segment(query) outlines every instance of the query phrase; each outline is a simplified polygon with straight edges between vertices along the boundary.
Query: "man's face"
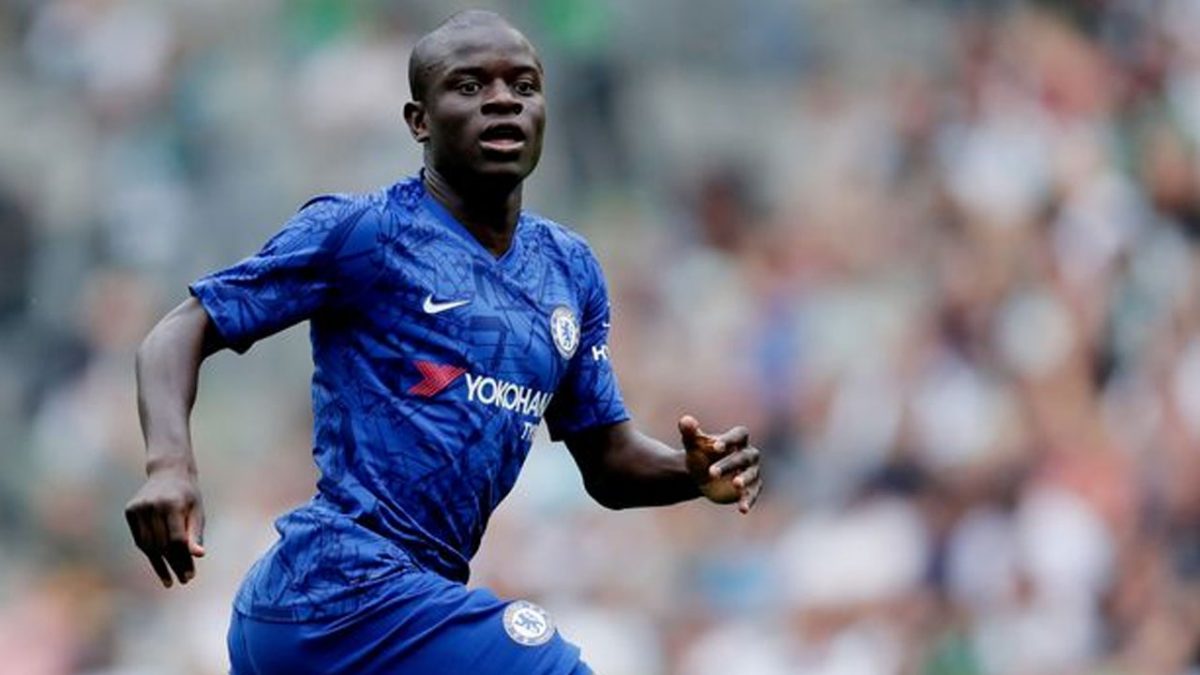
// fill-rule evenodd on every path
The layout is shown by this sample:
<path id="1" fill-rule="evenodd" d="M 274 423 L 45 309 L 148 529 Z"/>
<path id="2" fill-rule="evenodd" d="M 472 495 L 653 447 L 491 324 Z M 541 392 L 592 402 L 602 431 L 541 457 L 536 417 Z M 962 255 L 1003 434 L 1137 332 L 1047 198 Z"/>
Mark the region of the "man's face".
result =
<path id="1" fill-rule="evenodd" d="M 414 137 L 425 143 L 428 160 L 435 170 L 449 179 L 494 180 L 515 185 L 531 173 L 540 157 L 545 119 L 542 73 L 536 54 L 525 39 L 511 27 L 500 25 L 483 25 L 460 30 L 449 36 L 429 73 L 422 111 L 407 118 Z"/>

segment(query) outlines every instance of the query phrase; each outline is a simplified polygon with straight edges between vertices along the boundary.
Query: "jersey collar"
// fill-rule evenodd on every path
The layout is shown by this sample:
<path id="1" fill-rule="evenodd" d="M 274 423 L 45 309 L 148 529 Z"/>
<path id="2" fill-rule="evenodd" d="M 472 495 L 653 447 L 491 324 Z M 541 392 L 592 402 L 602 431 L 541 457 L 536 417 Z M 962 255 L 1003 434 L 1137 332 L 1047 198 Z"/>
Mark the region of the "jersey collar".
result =
<path id="1" fill-rule="evenodd" d="M 512 239 L 508 248 L 504 253 L 497 257 L 489 250 L 483 244 L 436 199 L 425 190 L 422 176 L 418 175 L 417 181 L 420 186 L 421 204 L 424 210 L 436 221 L 459 236 L 474 252 L 495 264 L 503 266 L 508 266 L 519 257 L 516 253 L 522 244 L 522 233 L 525 228 L 527 217 L 523 210 L 519 213 Z"/>

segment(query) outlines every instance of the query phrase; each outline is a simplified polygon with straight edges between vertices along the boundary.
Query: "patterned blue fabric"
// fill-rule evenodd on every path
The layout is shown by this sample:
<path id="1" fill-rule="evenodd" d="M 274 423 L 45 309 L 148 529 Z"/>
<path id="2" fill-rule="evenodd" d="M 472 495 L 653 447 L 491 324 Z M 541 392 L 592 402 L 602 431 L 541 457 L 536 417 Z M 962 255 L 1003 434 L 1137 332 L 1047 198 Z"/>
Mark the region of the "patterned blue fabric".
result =
<path id="1" fill-rule="evenodd" d="M 449 675 L 463 673 L 474 675 L 589 675 L 593 672 L 581 659 L 580 649 L 563 638 L 554 626 L 554 618 L 539 608 L 537 614 L 521 616 L 512 611 L 527 603 L 502 601 L 486 589 L 470 589 L 430 573 L 410 573 L 352 615 L 311 622 L 277 622 L 258 620 L 234 611 L 227 637 L 232 675 L 298 675 L 357 674 Z M 525 634 L 540 634 L 539 639 L 517 641 L 522 627 Z M 536 622 L 530 627 L 515 625 L 522 620 Z"/>
<path id="2" fill-rule="evenodd" d="M 531 445 L 532 433 L 544 415 L 553 438 L 628 419 L 607 354 L 608 302 L 604 279 L 595 257 L 581 237 L 546 219 L 522 212 L 510 250 L 497 259 L 429 195 L 416 177 L 377 192 L 358 196 L 322 196 L 311 201 L 254 256 L 189 286 L 229 345 L 243 353 L 257 340 L 303 320 L 310 320 L 313 355 L 314 458 L 321 474 L 314 500 L 276 521 L 281 538 L 251 570 L 235 602 L 239 612 L 272 620 L 303 620 L 353 611 L 375 586 L 417 567 L 462 582 L 491 512 L 510 490 Z"/>

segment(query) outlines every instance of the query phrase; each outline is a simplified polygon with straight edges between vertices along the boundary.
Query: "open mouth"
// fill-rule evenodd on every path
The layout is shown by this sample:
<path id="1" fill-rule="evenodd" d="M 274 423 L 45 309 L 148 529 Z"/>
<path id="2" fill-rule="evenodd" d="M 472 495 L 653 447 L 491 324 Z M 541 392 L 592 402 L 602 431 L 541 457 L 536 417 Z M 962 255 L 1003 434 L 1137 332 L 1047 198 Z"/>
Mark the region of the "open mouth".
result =
<path id="1" fill-rule="evenodd" d="M 486 150 L 503 153 L 508 153 L 521 150 L 524 146 L 526 139 L 524 131 L 517 124 L 505 123 L 490 126 L 484 129 L 479 138 L 481 146 Z"/>

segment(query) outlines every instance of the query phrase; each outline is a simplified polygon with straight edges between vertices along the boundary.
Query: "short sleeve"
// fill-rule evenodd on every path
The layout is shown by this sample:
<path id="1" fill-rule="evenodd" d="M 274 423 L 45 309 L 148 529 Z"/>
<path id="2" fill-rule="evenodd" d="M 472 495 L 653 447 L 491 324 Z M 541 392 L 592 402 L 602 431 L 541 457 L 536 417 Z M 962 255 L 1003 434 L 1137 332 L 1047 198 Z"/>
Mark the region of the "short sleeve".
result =
<path id="1" fill-rule="evenodd" d="M 552 439 L 556 441 L 590 428 L 615 424 L 629 419 L 611 362 L 608 343 L 610 320 L 610 309 L 606 283 L 599 265 L 589 251 L 587 273 L 583 275 L 587 282 L 582 310 L 580 343 L 546 413 L 547 425 Z"/>
<path id="2" fill-rule="evenodd" d="M 188 286 L 190 293 L 200 301 L 226 343 L 237 352 L 244 353 L 258 340 L 309 318 L 329 304 L 337 293 L 337 266 L 340 249 L 346 238 L 346 232 L 364 209 L 349 198 L 337 196 L 322 196 L 309 201 L 254 255 L 228 268 L 206 275 Z"/>

